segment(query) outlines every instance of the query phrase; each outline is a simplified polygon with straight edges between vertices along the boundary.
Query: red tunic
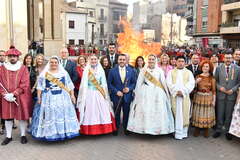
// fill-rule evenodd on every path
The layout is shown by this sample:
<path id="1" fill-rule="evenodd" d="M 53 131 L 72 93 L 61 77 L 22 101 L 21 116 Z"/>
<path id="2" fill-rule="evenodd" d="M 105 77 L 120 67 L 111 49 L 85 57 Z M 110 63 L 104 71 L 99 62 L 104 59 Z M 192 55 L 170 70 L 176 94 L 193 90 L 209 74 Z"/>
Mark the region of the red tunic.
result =
<path id="1" fill-rule="evenodd" d="M 20 105 L 17 106 L 14 102 L 9 102 L 4 99 L 3 95 L 6 93 L 2 87 L 0 86 L 0 114 L 0 118 L 5 119 L 27 120 L 29 119 L 32 113 L 32 98 L 31 94 L 29 73 L 27 67 L 23 66 L 22 65 L 20 69 L 16 71 L 12 71 L 8 70 L 3 66 L 1 66 L 0 69 L 0 82 L 5 88 L 9 93 L 13 93 L 16 98 L 16 102 Z"/>
<path id="2" fill-rule="evenodd" d="M 78 90 L 79 90 L 80 85 L 83 74 L 83 70 L 84 72 L 83 68 L 82 68 L 79 66 L 76 67 L 76 71 L 78 74 L 78 79 L 76 83 L 75 84 L 75 89 Z"/>

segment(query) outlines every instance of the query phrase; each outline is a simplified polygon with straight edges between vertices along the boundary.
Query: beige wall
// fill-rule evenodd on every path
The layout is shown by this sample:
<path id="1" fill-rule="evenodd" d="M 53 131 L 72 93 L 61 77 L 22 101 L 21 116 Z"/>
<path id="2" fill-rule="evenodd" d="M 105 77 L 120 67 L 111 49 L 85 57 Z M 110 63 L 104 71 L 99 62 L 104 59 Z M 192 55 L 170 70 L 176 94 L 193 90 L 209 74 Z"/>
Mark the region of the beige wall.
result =
<path id="1" fill-rule="evenodd" d="M 0 35 L 1 39 L 0 48 L 1 49 L 7 50 L 11 44 L 12 45 L 13 45 L 23 53 L 27 53 L 28 46 L 27 27 L 27 0 L 1 0 L 0 3 Z"/>

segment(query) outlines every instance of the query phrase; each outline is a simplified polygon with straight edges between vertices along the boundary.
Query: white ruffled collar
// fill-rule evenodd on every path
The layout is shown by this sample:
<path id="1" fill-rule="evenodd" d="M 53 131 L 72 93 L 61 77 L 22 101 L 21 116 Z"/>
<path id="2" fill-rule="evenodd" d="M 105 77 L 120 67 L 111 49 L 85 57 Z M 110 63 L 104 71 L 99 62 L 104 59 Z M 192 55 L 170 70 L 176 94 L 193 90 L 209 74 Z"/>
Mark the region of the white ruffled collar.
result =
<path id="1" fill-rule="evenodd" d="M 11 64 L 10 62 L 4 63 L 5 68 L 8 70 L 12 71 L 16 71 L 20 69 L 22 65 L 23 64 L 19 61 L 15 64 Z"/>

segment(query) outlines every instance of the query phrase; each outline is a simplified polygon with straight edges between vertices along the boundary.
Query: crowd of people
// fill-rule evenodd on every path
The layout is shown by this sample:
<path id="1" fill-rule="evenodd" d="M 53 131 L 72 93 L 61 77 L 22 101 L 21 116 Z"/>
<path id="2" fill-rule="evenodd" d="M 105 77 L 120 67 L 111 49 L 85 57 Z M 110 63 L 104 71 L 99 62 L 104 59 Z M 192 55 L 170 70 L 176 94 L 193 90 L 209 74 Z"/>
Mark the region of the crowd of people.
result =
<path id="1" fill-rule="evenodd" d="M 140 134 L 159 135 L 173 134 L 176 140 L 187 139 L 189 126 L 194 127 L 193 136 L 198 137 L 202 133 L 207 139 L 210 135 L 209 129 L 214 128 L 215 132 L 212 137 L 217 138 L 224 133 L 227 140 L 232 140 L 233 136 L 240 137 L 240 94 L 239 90 L 240 84 L 240 50 L 230 51 L 222 51 L 223 57 L 220 63 L 218 54 L 210 54 L 210 56 L 204 56 L 189 48 L 180 49 L 174 54 L 165 47 L 160 55 L 149 54 L 147 57 L 137 56 L 134 66 L 129 63 L 130 59 L 129 54 L 118 53 L 116 44 L 111 43 L 108 47 L 108 54 L 100 57 L 96 54 L 84 55 L 79 55 L 76 60 L 69 59 L 69 49 L 65 48 L 61 49 L 58 56 L 53 56 L 48 59 L 42 54 L 26 54 L 22 63 L 20 59 L 21 53 L 13 46 L 7 51 L 0 50 L 0 103 L 1 133 L 7 136 L 1 144 L 6 145 L 12 141 L 12 130 L 15 124 L 19 124 L 21 143 L 25 145 L 28 141 L 26 135 L 27 130 L 34 139 L 44 141 L 56 141 L 68 139 L 83 135 L 91 135 L 112 134 L 117 137 L 120 128 L 122 127 L 125 135 L 136 133 Z"/>

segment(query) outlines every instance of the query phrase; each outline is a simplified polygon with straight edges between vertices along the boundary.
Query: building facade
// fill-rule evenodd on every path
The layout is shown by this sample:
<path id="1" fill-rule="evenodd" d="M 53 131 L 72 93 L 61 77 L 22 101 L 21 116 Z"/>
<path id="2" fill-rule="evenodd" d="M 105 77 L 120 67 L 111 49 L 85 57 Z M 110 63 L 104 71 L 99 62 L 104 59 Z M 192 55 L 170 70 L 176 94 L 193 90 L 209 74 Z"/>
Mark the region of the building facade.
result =
<path id="1" fill-rule="evenodd" d="M 83 10 L 85 10 L 87 13 L 87 21 L 86 19 L 87 26 L 84 31 L 86 33 L 86 37 L 87 37 L 85 41 L 85 45 L 96 44 L 98 43 L 98 40 L 96 39 L 97 33 L 96 16 L 96 1 L 94 0 L 78 0 L 75 2 L 69 3 L 70 6 L 73 7 Z"/>
<path id="2" fill-rule="evenodd" d="M 222 47 L 223 45 L 223 40 L 220 35 L 221 14 L 221 6 L 223 2 L 223 0 L 195 0 L 194 23 L 194 33 L 193 35 L 195 42 L 198 46 L 205 47 L 211 46 L 212 47 Z"/>
<path id="3" fill-rule="evenodd" d="M 20 50 L 24 54 L 28 52 L 28 34 L 27 7 L 27 1 L 25 0 L 1 0 L 0 3 L 0 36 L 1 38 L 0 49 L 4 50 L 8 50 L 11 44 L 12 45 L 13 45 Z"/>
<path id="4" fill-rule="evenodd" d="M 0 46 L 1 49 L 8 49 L 10 45 L 14 45 L 17 48 L 24 54 L 28 53 L 28 46 L 33 42 L 39 42 L 43 43 L 44 49 L 44 54 L 47 56 L 58 54 L 59 50 L 63 47 L 62 22 L 62 6 L 66 2 L 63 0 L 4 0 L 0 0 L 0 29 L 0 35 L 2 39 Z"/>
<path id="5" fill-rule="evenodd" d="M 220 35 L 221 33 L 223 40 L 224 38 L 224 45 L 225 47 L 236 48 L 240 48 L 240 0 L 224 0 L 224 2 L 221 7 L 222 15 L 222 22 L 220 30 Z"/>
<path id="6" fill-rule="evenodd" d="M 66 6 L 62 16 L 63 18 L 63 26 L 64 44 L 75 45 L 83 45 L 87 43 L 88 41 L 88 24 L 87 20 L 88 16 L 88 12 L 87 9 L 74 8 Z"/>
<path id="7" fill-rule="evenodd" d="M 167 12 L 171 13 L 175 13 L 179 16 L 180 16 L 184 17 L 188 9 L 188 0 L 167 0 Z"/>
<path id="8" fill-rule="evenodd" d="M 117 34 L 123 31 L 123 29 L 119 24 L 119 22 L 122 18 L 127 19 L 128 4 L 121 3 L 116 0 L 110 0 L 109 5 L 109 33 L 109 42 L 116 42 L 117 36 Z"/>

